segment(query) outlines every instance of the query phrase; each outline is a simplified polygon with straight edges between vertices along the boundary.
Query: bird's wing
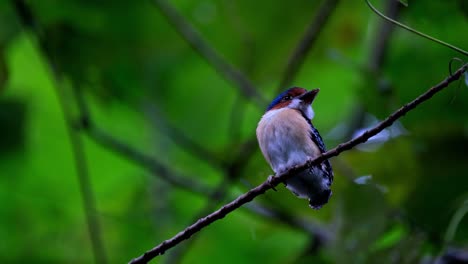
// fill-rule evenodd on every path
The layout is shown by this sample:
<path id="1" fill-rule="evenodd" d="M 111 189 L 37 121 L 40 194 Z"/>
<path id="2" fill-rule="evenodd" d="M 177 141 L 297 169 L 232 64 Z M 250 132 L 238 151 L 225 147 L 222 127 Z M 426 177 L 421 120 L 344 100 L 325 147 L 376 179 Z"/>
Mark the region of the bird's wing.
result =
<path id="1" fill-rule="evenodd" d="M 317 145 L 321 152 L 322 153 L 326 152 L 326 148 L 322 139 L 317 129 L 313 126 L 311 122 L 310 121 L 311 131 L 310 136 L 313 142 Z M 333 171 L 330 163 L 328 159 L 326 159 L 322 164 L 324 170 L 328 173 L 328 177 L 330 178 L 330 181 L 333 181 Z"/>

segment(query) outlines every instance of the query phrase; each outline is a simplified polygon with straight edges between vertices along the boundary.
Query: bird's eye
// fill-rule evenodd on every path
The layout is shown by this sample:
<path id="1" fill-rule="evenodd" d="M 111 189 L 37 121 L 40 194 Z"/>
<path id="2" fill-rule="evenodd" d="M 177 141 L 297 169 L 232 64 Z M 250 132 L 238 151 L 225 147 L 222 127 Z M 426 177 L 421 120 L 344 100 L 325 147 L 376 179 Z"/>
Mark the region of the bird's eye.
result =
<path id="1" fill-rule="evenodd" d="M 284 97 L 283 100 L 284 101 L 290 100 L 293 98 L 289 95 L 288 95 Z"/>

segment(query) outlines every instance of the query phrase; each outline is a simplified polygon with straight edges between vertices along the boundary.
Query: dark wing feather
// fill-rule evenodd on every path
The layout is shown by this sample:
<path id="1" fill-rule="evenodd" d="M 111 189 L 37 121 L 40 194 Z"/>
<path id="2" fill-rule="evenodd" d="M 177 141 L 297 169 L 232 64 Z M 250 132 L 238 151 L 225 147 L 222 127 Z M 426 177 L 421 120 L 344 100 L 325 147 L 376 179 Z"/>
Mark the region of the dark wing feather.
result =
<path id="1" fill-rule="evenodd" d="M 311 130 L 310 136 L 312 141 L 317 145 L 321 153 L 322 153 L 326 152 L 326 148 L 324 143 L 318 131 L 313 125 L 310 119 L 301 111 L 300 112 L 301 114 L 307 121 L 310 124 Z M 333 181 L 333 171 L 330 163 L 328 159 L 321 163 L 325 172 L 330 180 L 330 185 Z"/>
<path id="2" fill-rule="evenodd" d="M 311 131 L 310 136 L 313 142 L 317 145 L 321 152 L 322 153 L 326 152 L 326 148 L 322 139 L 317 129 L 313 126 L 311 122 L 309 121 L 311 127 Z M 330 163 L 328 159 L 321 164 L 324 166 L 324 169 L 327 173 L 329 178 L 331 183 L 333 180 L 333 171 Z"/>

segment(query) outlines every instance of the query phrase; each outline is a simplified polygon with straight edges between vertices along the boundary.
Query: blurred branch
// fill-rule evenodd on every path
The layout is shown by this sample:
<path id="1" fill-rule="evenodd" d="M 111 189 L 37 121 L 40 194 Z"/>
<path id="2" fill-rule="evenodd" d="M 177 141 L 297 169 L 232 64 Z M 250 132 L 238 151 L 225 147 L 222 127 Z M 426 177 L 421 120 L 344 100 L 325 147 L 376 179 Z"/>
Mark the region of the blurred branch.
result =
<path id="1" fill-rule="evenodd" d="M 165 118 L 163 116 L 158 108 L 153 104 L 148 106 L 149 113 L 153 118 L 155 122 L 154 123 L 159 125 L 158 129 L 163 131 L 167 135 L 178 145 L 182 147 L 185 150 L 192 153 L 192 155 L 211 164 L 212 166 L 217 167 L 222 167 L 226 166 L 226 162 L 220 158 L 216 154 L 200 144 L 189 138 L 186 133 L 174 126 Z"/>
<path id="2" fill-rule="evenodd" d="M 246 113 L 247 107 L 243 100 L 242 100 L 241 96 L 235 96 L 234 102 L 230 111 L 229 120 L 228 133 L 230 137 L 230 141 L 235 143 L 239 141 L 241 137 L 242 123 L 243 120 Z"/>
<path id="3" fill-rule="evenodd" d="M 379 16 L 384 19 L 404 29 L 434 42 L 447 47 L 462 54 L 466 56 L 468 56 L 468 51 L 466 51 L 453 45 L 433 37 L 416 30 L 391 18 L 387 16 L 386 16 L 378 10 L 371 4 L 369 0 L 364 0 L 371 10 Z"/>
<path id="4" fill-rule="evenodd" d="M 319 8 L 312 21 L 308 27 L 304 35 L 301 40 L 296 47 L 288 62 L 282 79 L 278 88 L 278 92 L 280 92 L 290 85 L 295 78 L 306 58 L 308 53 L 318 38 L 320 34 L 326 23 L 338 4 L 339 0 L 324 0 Z"/>
<path id="5" fill-rule="evenodd" d="M 64 93 L 61 89 L 58 76 L 56 76 L 56 90 L 60 105 L 61 105 L 67 128 L 68 136 L 72 147 L 72 151 L 80 188 L 80 191 L 83 201 L 89 234 L 91 239 L 95 258 L 95 263 L 107 263 L 107 260 L 104 248 L 104 244 L 101 237 L 102 232 L 99 221 L 97 217 L 96 200 L 91 185 L 87 162 L 86 161 L 86 155 L 83 144 L 83 140 L 76 129 L 69 105 L 65 101 L 65 97 Z"/>
<path id="6" fill-rule="evenodd" d="M 308 52 L 312 47 L 325 24 L 340 0 L 324 0 L 311 23 L 307 29 L 304 35 L 291 56 L 289 60 L 282 80 L 278 88 L 278 91 L 282 90 L 293 81 L 303 63 Z M 252 137 L 243 143 L 236 156 L 231 162 L 230 167 L 235 168 L 241 164 L 244 164 L 254 154 L 257 149 L 256 137 Z"/>
<path id="7" fill-rule="evenodd" d="M 205 194 L 211 190 L 207 185 L 195 180 L 198 177 L 192 176 L 182 176 L 172 171 L 166 166 L 150 156 L 143 153 L 123 142 L 113 137 L 94 125 L 90 112 L 81 89 L 73 85 L 74 94 L 79 110 L 81 116 L 80 119 L 81 121 L 80 128 L 88 134 L 88 136 L 98 144 L 104 147 L 151 171 L 153 175 L 156 175 L 162 179 L 182 189 L 196 193 Z"/>
<path id="8" fill-rule="evenodd" d="M 370 41 L 370 54 L 368 60 L 367 65 L 363 67 L 359 67 L 361 74 L 375 82 L 379 92 L 390 92 L 391 87 L 388 82 L 385 81 L 384 76 L 382 76 L 382 66 L 384 65 L 387 52 L 388 51 L 389 41 L 394 29 L 394 25 L 385 21 L 382 21 L 378 27 L 373 33 L 374 35 Z M 355 107 L 349 120 L 344 136 L 344 140 L 348 140 L 351 139 L 357 129 L 363 127 L 366 113 L 366 110 L 361 99 Z M 401 9 L 400 7 L 401 3 L 395 0 L 386 0 L 386 5 L 385 10 L 389 17 L 394 18 L 398 17 Z M 384 96 L 387 100 L 391 98 L 390 96 Z"/>
<path id="9" fill-rule="evenodd" d="M 255 214 L 266 218 L 286 225 L 293 228 L 307 232 L 312 238 L 319 240 L 322 244 L 326 244 L 333 238 L 333 234 L 327 229 L 312 222 L 308 221 L 295 217 L 284 211 L 276 209 L 266 207 L 255 202 L 252 202 L 245 205 L 246 209 Z"/>
<path id="10" fill-rule="evenodd" d="M 197 176 L 183 176 L 172 171 L 166 166 L 148 155 L 144 154 L 124 143 L 109 135 L 97 128 L 87 129 L 88 135 L 97 143 L 108 149 L 109 149 L 150 170 L 155 175 L 177 187 L 196 193 L 205 194 L 211 190 L 207 185 L 195 180 Z"/>
<path id="11" fill-rule="evenodd" d="M 459 79 L 468 68 L 468 64 L 465 64 L 454 73 L 438 84 L 428 90 L 412 101 L 404 105 L 374 127 L 366 131 L 359 136 L 351 140 L 341 144 L 334 148 L 324 153 L 320 156 L 301 165 L 291 168 L 285 172 L 270 178 L 266 181 L 212 213 L 205 217 L 201 218 L 195 223 L 183 230 L 173 237 L 165 241 L 131 261 L 132 264 L 139 263 L 146 263 L 157 256 L 162 254 L 167 250 L 187 239 L 212 223 L 223 218 L 228 214 L 245 204 L 251 201 L 256 197 L 275 187 L 282 182 L 296 174 L 299 171 L 310 166 L 317 165 L 325 160 L 338 155 L 342 152 L 349 150 L 360 144 L 365 142 L 371 137 L 379 133 L 384 129 L 389 126 L 422 103 L 428 100 L 434 95 L 439 92 L 453 82 Z"/>
<path id="12" fill-rule="evenodd" d="M 94 258 L 96 263 L 107 263 L 107 259 L 102 238 L 102 230 L 97 216 L 96 199 L 92 190 L 85 150 L 82 139 L 79 134 L 74 125 L 72 111 L 70 105 L 66 101 L 63 89 L 63 82 L 61 74 L 51 58 L 49 58 L 48 64 L 54 79 L 57 98 L 59 102 L 65 122 L 69 141 L 70 141 L 76 174 L 78 178 L 80 192 L 85 213 L 87 226 Z M 22 24 L 26 29 L 30 29 L 35 34 L 39 41 L 39 46 L 44 56 L 47 56 L 44 35 L 42 30 L 30 8 L 24 0 L 13 0 L 15 11 Z"/>
<path id="13" fill-rule="evenodd" d="M 81 113 L 81 126 L 95 142 L 141 166 L 149 169 L 164 180 L 175 186 L 199 195 L 208 197 L 210 203 L 197 214 L 197 219 L 211 212 L 218 203 L 225 199 L 231 182 L 236 179 L 241 167 L 245 163 L 244 158 L 237 163 L 231 165 L 232 169 L 226 168 L 228 176 L 214 189 L 197 181 L 192 180 L 196 176 L 181 176 L 176 174 L 153 158 L 140 152 L 126 144 L 118 140 L 95 127 L 82 93 L 75 85 L 74 87 L 75 97 Z M 286 213 L 264 207 L 251 203 L 246 207 L 250 212 L 268 219 L 283 223 L 290 227 L 307 232 L 325 242 L 330 240 L 330 234 L 324 229 L 306 221 L 294 218 Z M 168 260 L 176 262 L 183 254 L 183 250 L 178 252 L 179 256 L 175 256 L 173 260 Z"/>
<path id="14" fill-rule="evenodd" d="M 373 73 L 379 77 L 382 66 L 384 63 L 386 52 L 388 48 L 389 41 L 394 28 L 394 25 L 383 20 L 378 29 L 374 31 L 375 37 L 372 42 L 370 55 L 368 65 L 368 70 Z M 401 5 L 400 1 L 394 0 L 386 0 L 386 12 L 390 18 L 394 19 L 398 16 L 401 9 Z"/>
<path id="15" fill-rule="evenodd" d="M 178 12 L 167 0 L 152 0 L 169 22 L 194 50 L 203 58 L 222 76 L 227 80 L 235 84 L 246 97 L 254 101 L 259 106 L 267 105 L 267 102 L 256 89 L 249 79 L 239 70 L 229 63 L 213 48 L 204 40 L 198 31 L 182 16 Z"/>

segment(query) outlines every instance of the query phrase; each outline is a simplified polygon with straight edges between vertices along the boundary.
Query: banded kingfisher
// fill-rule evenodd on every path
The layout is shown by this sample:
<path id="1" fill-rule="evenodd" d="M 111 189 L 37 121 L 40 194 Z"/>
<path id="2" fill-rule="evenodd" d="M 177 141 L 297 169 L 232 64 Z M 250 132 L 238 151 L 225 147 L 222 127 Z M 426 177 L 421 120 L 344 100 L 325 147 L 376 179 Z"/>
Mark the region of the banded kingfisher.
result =
<path id="1" fill-rule="evenodd" d="M 314 117 L 314 111 L 311 105 L 320 90 L 316 89 L 309 91 L 299 87 L 293 87 L 282 93 L 275 98 L 268 107 L 261 119 L 256 130 L 257 139 L 262 153 L 276 175 L 280 174 L 292 167 L 303 164 L 307 161 L 315 158 L 326 151 L 323 141 L 318 131 L 311 122 Z M 304 169 L 285 181 L 286 187 L 300 198 L 308 199 L 310 208 L 319 209 L 327 203 L 332 193 L 331 186 L 333 179 L 333 173 L 331 165 L 329 161 L 325 159 L 321 164 Z"/>

